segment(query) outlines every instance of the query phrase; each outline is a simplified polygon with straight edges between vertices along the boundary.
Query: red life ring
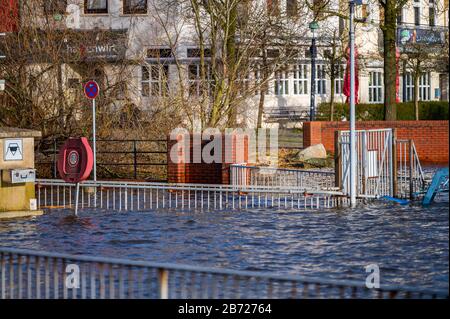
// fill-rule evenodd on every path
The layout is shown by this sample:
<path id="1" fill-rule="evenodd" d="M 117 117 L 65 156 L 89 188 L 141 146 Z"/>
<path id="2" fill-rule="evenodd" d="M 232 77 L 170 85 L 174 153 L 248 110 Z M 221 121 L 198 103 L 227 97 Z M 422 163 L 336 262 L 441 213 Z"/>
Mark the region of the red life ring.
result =
<path id="1" fill-rule="evenodd" d="M 62 179 L 67 182 L 74 183 L 78 183 L 87 179 L 89 176 L 93 168 L 93 152 L 86 137 L 82 137 L 80 138 L 69 138 L 61 148 L 60 147 L 58 158 L 58 171 Z"/>

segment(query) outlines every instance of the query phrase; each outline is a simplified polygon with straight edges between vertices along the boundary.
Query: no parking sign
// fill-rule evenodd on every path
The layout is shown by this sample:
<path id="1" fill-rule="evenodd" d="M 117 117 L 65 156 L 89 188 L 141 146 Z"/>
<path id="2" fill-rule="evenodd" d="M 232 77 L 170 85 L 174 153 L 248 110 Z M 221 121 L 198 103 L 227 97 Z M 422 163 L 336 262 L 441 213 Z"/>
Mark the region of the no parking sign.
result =
<path id="1" fill-rule="evenodd" d="M 90 81 L 85 84 L 84 89 L 85 96 L 90 99 L 94 99 L 98 96 L 99 92 L 99 87 L 96 81 Z"/>

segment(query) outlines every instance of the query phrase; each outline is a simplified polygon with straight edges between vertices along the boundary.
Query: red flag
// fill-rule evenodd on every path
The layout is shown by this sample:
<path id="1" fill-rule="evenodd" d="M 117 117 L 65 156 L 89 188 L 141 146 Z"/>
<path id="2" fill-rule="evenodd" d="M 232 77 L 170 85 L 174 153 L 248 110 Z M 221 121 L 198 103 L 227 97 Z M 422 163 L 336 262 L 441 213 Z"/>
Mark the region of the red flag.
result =
<path id="1" fill-rule="evenodd" d="M 346 102 L 347 103 L 349 103 L 350 97 L 350 48 L 347 48 L 346 52 L 347 56 L 347 65 L 344 80 L 343 94 L 347 97 Z M 359 101 L 358 93 L 359 87 L 358 64 L 356 63 L 358 55 L 357 49 L 355 47 L 355 104 L 359 104 Z"/>

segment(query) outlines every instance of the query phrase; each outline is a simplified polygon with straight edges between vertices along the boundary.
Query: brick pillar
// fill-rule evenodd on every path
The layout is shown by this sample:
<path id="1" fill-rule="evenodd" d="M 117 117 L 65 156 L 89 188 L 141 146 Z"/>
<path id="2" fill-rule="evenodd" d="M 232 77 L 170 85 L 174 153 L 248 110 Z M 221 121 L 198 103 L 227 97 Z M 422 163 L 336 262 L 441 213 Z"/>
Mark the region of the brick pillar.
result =
<path id="1" fill-rule="evenodd" d="M 305 148 L 314 145 L 322 143 L 322 123 L 320 122 L 304 122 L 303 125 L 303 147 Z"/>
<path id="2" fill-rule="evenodd" d="M 246 162 L 248 161 L 248 152 L 249 148 L 248 143 L 248 137 L 244 137 L 243 146 L 238 141 L 236 135 L 228 136 L 222 135 L 222 159 L 221 163 L 204 163 L 203 161 L 200 163 L 175 163 L 171 161 L 170 154 L 172 148 L 177 142 L 168 138 L 167 147 L 167 167 L 168 183 L 188 183 L 211 184 L 230 184 L 230 165 L 232 164 Z M 193 161 L 193 138 L 191 134 L 189 147 L 186 151 L 190 156 L 190 160 Z M 225 142 L 229 137 L 233 141 L 230 143 Z M 178 156 L 183 157 L 182 149 L 180 151 Z M 202 144 L 202 150 L 204 145 L 208 143 L 206 140 Z M 231 154 L 231 158 L 227 159 L 227 154 Z"/>

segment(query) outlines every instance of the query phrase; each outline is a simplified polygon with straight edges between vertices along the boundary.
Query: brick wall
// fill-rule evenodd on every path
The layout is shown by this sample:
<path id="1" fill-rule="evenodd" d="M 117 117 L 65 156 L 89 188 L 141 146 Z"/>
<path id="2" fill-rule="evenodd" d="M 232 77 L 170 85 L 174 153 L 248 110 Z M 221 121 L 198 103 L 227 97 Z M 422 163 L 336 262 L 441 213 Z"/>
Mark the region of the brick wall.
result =
<path id="1" fill-rule="evenodd" d="M 368 129 L 391 128 L 396 129 L 397 139 L 412 139 L 415 143 L 420 160 L 426 163 L 449 163 L 449 121 L 365 121 L 356 123 L 356 129 Z M 315 144 L 322 143 L 325 147 L 327 151 L 334 152 L 334 132 L 341 130 L 349 130 L 349 122 L 305 122 L 303 127 L 304 143 L 304 148 Z"/>
<path id="2" fill-rule="evenodd" d="M 172 149 L 181 139 L 187 137 L 179 135 L 177 140 L 171 140 L 168 138 L 167 168 L 168 180 L 169 183 L 183 183 L 206 184 L 230 184 L 230 165 L 236 163 L 248 161 L 248 139 L 244 136 L 244 142 L 239 144 L 238 135 L 224 135 L 221 137 L 222 143 L 222 155 L 221 163 L 205 163 L 202 158 L 201 163 L 193 163 L 193 136 L 189 135 L 190 142 L 189 147 L 185 150 L 189 155 L 189 163 L 177 163 L 173 162 L 170 153 Z M 183 159 L 185 154 L 182 149 L 178 149 L 178 155 Z M 203 141 L 202 146 L 202 150 L 205 145 L 210 141 Z"/>
<path id="3" fill-rule="evenodd" d="M 16 32 L 18 29 L 18 19 L 19 13 L 18 4 L 18 0 L 0 0 L 0 33 L 9 32 Z"/>

